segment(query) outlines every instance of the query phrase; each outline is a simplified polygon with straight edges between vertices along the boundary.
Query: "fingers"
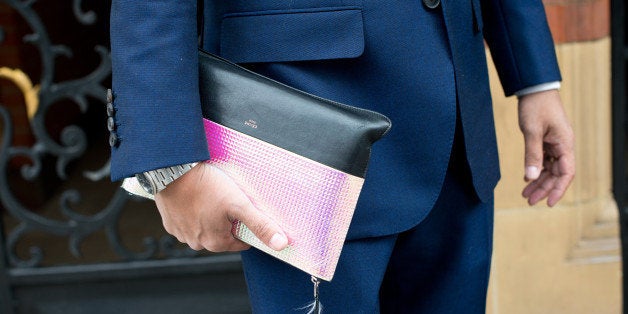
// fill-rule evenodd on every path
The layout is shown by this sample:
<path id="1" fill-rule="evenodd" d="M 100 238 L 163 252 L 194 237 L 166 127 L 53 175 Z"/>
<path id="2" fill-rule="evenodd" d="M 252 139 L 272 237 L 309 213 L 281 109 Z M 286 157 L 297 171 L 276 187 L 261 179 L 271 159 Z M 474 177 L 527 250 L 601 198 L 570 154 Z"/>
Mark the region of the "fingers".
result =
<path id="1" fill-rule="evenodd" d="M 573 159 L 573 155 L 567 154 L 556 160 L 548 159 L 545 163 L 545 167 L 538 179 L 531 182 L 524 188 L 522 195 L 527 198 L 530 205 L 534 205 L 540 201 L 546 198 L 548 206 L 553 207 L 563 197 L 574 176 L 575 161 Z"/>
<path id="2" fill-rule="evenodd" d="M 156 195 L 155 200 L 161 216 L 164 227 L 168 233 L 176 237 L 180 242 L 188 244 L 194 250 L 206 249 L 213 252 L 238 251 L 249 249 L 249 245 L 235 238 L 232 233 L 233 222 L 237 220 L 243 222 L 263 243 L 276 250 L 283 250 L 288 244 L 288 238 L 277 223 L 257 209 L 234 181 L 221 171 L 205 164 L 200 164 L 172 183 L 165 189 Z"/>
<path id="3" fill-rule="evenodd" d="M 522 195 L 527 198 L 530 205 L 534 205 L 548 196 L 553 189 L 556 178 L 554 177 L 546 171 L 544 171 L 540 174 L 538 179 L 533 181 L 529 184 L 526 187 L 523 191 Z"/>
<path id="4" fill-rule="evenodd" d="M 275 250 L 281 250 L 288 246 L 288 238 L 278 224 L 255 207 L 250 200 L 225 173 L 216 168 L 212 168 L 212 172 L 215 178 L 221 181 L 219 185 L 223 193 L 223 205 L 227 210 L 227 219 L 231 222 L 238 220 L 245 224 L 264 244 Z M 227 185 L 231 186 L 227 192 Z"/>
<path id="5" fill-rule="evenodd" d="M 276 251 L 282 250 L 288 246 L 289 242 L 286 235 L 277 223 L 256 208 L 252 204 L 249 206 L 236 208 L 234 218 L 240 221 L 250 229 L 255 235 L 259 239 L 265 244 Z"/>
<path id="6" fill-rule="evenodd" d="M 197 234 L 186 232 L 182 232 L 178 230 L 171 231 L 167 230 L 169 234 L 175 236 L 179 242 L 186 244 L 192 249 L 197 251 L 206 250 L 213 252 L 235 252 L 245 250 L 251 247 L 249 245 L 233 237 L 231 233 L 231 223 L 226 223 L 223 227 L 215 229 L 205 228 L 196 229 L 200 232 Z"/>
<path id="7" fill-rule="evenodd" d="M 189 226 L 186 230 L 179 230 L 170 233 L 176 236 L 180 242 L 185 243 L 196 251 L 205 249 L 212 252 L 234 252 L 249 249 L 249 245 L 235 238 L 231 232 L 232 228 L 231 220 L 225 215 L 222 219 L 209 215 L 203 215 L 207 212 L 216 209 L 210 208 L 201 208 L 201 213 L 198 217 L 198 224 Z"/>
<path id="8" fill-rule="evenodd" d="M 548 205 L 553 206 L 562 198 L 573 179 L 575 175 L 575 158 L 572 149 L 571 151 L 563 153 L 561 157 L 552 164 L 551 173 L 556 178 L 553 189 L 549 192 L 548 197 Z"/>
<path id="9" fill-rule="evenodd" d="M 220 227 L 209 225 L 197 228 L 199 234 L 193 234 L 178 240 L 181 242 L 187 243 L 191 248 L 197 250 L 206 249 L 213 252 L 238 251 L 249 249 L 249 245 L 235 238 L 232 233 L 232 221 L 238 220 L 245 224 L 263 243 L 277 251 L 282 250 L 288 246 L 288 238 L 279 226 L 279 225 L 252 205 L 248 204 L 231 205 L 228 211 L 228 215 Z"/>
<path id="10" fill-rule="evenodd" d="M 543 132 L 542 128 L 528 128 L 523 131 L 525 146 L 525 158 L 524 162 L 525 168 L 525 173 L 524 180 L 527 182 L 538 179 L 541 173 L 543 158 Z"/>
<path id="11" fill-rule="evenodd" d="M 231 233 L 231 228 L 229 228 L 228 231 L 222 231 L 218 233 L 211 234 L 205 237 L 200 237 L 198 245 L 207 250 L 213 252 L 235 252 L 245 250 L 251 247 L 249 245 L 235 238 Z"/>

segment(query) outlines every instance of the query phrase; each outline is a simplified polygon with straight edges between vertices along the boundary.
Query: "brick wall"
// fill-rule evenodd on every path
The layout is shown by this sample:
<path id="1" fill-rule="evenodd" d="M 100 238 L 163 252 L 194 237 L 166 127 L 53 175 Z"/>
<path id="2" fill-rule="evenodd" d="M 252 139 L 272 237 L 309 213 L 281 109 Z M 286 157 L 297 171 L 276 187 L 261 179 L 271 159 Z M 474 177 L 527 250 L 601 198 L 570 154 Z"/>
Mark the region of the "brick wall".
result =
<path id="1" fill-rule="evenodd" d="M 559 44 L 562 43 L 588 41 L 594 40 L 609 36 L 610 32 L 610 0 L 544 0 L 549 23 L 555 42 Z"/>

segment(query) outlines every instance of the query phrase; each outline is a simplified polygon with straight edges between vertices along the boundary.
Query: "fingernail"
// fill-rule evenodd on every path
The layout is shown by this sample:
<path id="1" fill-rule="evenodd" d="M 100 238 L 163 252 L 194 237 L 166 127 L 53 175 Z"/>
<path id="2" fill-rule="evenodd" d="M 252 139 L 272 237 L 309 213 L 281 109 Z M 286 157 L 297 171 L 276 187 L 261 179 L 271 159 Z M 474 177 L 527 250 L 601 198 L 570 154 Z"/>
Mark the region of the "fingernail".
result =
<path id="1" fill-rule="evenodd" d="M 277 233 L 272 236 L 272 237 L 269 244 L 271 248 L 278 251 L 284 249 L 288 244 L 288 240 L 286 236 L 282 234 L 278 233 Z"/>
<path id="2" fill-rule="evenodd" d="M 538 178 L 540 174 L 538 167 L 534 166 L 527 166 L 525 170 L 525 174 L 526 178 L 530 180 L 534 180 Z"/>

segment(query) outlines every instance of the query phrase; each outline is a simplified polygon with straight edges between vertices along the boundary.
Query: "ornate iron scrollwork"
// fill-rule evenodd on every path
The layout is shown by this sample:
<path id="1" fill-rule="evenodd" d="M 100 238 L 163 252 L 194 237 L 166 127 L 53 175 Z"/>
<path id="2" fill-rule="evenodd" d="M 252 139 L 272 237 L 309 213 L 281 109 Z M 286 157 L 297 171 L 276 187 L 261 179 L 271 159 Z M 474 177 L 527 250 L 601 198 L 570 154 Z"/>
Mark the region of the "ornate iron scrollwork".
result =
<path id="1" fill-rule="evenodd" d="M 132 251 L 122 244 L 118 225 L 124 205 L 132 198 L 120 189 L 116 191 L 105 208 L 92 215 L 83 214 L 73 208 L 83 196 L 78 189 L 67 189 L 61 193 L 58 206 L 61 218 L 44 217 L 23 204 L 10 188 L 9 167 L 11 160 L 18 157 L 30 161 L 21 167 L 22 179 L 31 180 L 43 175 L 45 164 L 42 159 L 52 157 L 55 161 L 55 172 L 59 179 L 64 180 L 68 178 L 66 171 L 69 163 L 83 156 L 88 145 L 88 137 L 83 129 L 75 125 L 64 126 L 57 141 L 49 134 L 45 125 L 45 119 L 54 104 L 68 100 L 77 105 L 81 112 L 86 112 L 91 105 L 87 98 L 101 100 L 104 109 L 105 88 L 102 83 L 110 76 L 111 67 L 108 50 L 101 45 L 94 48 L 100 57 L 100 63 L 92 72 L 81 78 L 59 82 L 54 82 L 55 61 L 60 56 L 71 57 L 72 51 L 66 46 L 53 44 L 42 21 L 33 8 L 34 1 L 0 0 L 18 13 L 33 32 L 23 37 L 25 43 L 35 46 L 40 55 L 41 73 L 38 85 L 33 86 L 27 76 L 19 70 L 13 69 L 0 70 L 0 79 L 9 79 L 20 87 L 29 109 L 30 124 L 35 140 L 32 146 L 13 146 L 13 124 L 7 108 L 0 103 L 1 130 L 0 155 L 0 200 L 5 210 L 17 223 L 15 227 L 7 232 L 5 247 L 11 267 L 40 267 L 44 256 L 43 250 L 37 244 L 30 248 L 28 257 L 22 258 L 16 252 L 16 245 L 26 235 L 35 231 L 68 238 L 70 252 L 77 257 L 81 255 L 80 244 L 88 235 L 104 230 L 111 249 L 123 260 L 143 260 L 158 257 L 175 257 L 196 255 L 193 250 L 176 248 L 176 242 L 171 236 L 164 236 L 159 239 L 145 236 L 143 252 Z M 82 0 L 73 0 L 72 7 L 75 18 L 84 25 L 95 23 L 97 15 L 94 11 L 82 11 Z M 107 180 L 108 162 L 98 171 L 82 173 L 89 180 Z M 7 35 L 0 24 L 0 44 Z"/>

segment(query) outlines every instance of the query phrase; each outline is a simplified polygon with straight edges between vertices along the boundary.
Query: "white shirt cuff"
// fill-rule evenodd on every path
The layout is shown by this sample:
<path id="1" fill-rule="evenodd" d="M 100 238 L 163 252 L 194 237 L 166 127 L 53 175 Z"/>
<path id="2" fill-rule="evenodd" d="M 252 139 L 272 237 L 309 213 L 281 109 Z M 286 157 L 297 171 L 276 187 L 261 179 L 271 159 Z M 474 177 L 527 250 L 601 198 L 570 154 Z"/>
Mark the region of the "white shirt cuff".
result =
<path id="1" fill-rule="evenodd" d="M 536 85 L 522 89 L 514 93 L 518 97 L 519 97 L 534 93 L 539 92 L 550 90 L 558 89 L 561 87 L 561 83 L 558 81 L 553 81 L 555 82 L 550 82 Z"/>

